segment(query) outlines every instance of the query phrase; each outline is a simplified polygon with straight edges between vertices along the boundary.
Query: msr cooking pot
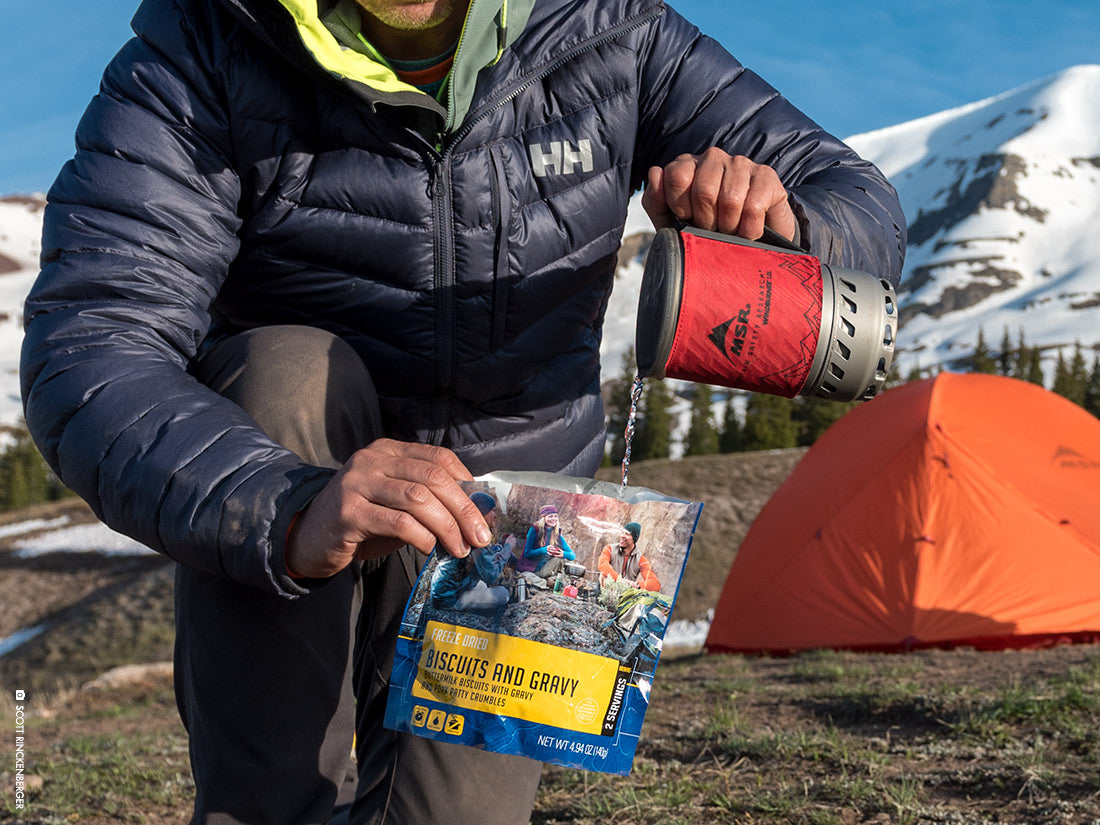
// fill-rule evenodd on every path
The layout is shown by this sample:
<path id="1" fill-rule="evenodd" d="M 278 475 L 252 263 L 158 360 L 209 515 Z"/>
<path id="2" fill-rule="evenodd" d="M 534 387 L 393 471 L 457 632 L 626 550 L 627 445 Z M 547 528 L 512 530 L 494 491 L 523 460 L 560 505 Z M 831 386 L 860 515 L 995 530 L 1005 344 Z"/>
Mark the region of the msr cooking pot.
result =
<path id="1" fill-rule="evenodd" d="M 657 378 L 668 377 L 789 397 L 803 395 L 845 401 L 873 398 L 885 384 L 892 361 L 898 321 L 896 292 L 888 281 L 863 271 L 830 266 L 771 232 L 766 244 L 693 228 L 679 229 L 660 229 L 650 247 L 643 277 L 636 329 L 636 354 L 639 376 Z"/>

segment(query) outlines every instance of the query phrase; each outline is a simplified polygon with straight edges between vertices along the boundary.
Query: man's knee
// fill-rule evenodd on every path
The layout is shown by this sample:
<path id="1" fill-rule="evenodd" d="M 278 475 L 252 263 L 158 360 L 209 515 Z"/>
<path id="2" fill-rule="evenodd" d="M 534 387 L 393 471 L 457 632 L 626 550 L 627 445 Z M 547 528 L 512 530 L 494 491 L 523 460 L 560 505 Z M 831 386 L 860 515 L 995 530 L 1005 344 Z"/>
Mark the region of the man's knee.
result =
<path id="1" fill-rule="evenodd" d="M 381 435 L 380 413 L 373 383 L 363 362 L 349 344 L 327 331 L 307 326 L 284 325 L 257 328 L 234 335 L 216 344 L 199 362 L 197 372 L 199 379 L 246 410 L 272 439 L 300 455 L 304 460 L 323 466 L 340 466 L 353 452 Z"/>

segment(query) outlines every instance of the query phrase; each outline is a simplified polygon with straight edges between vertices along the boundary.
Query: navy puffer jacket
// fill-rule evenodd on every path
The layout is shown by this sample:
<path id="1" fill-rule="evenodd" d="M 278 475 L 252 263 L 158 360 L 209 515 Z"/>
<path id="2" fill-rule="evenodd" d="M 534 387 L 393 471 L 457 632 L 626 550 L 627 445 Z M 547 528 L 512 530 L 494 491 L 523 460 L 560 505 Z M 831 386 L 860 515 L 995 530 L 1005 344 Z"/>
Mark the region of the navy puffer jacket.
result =
<path id="1" fill-rule="evenodd" d="M 230 330 L 278 323 L 312 324 L 338 333 L 359 351 L 377 384 L 389 435 L 451 446 L 476 474 L 495 469 L 558 469 L 603 443 L 598 356 L 602 322 L 629 197 L 652 165 L 715 145 L 775 167 L 791 193 L 805 245 L 835 264 L 899 276 L 905 226 L 893 190 L 873 167 L 822 131 L 709 39 L 657 0 L 542 0 L 500 59 L 479 73 L 469 112 L 450 132 L 432 110 L 397 105 L 320 70 L 276 0 L 145 0 L 134 20 L 135 37 L 112 62 L 77 131 L 78 152 L 51 188 L 44 229 L 43 270 L 27 301 L 22 375 L 27 424 L 51 466 L 111 526 L 182 562 L 288 597 L 305 592 L 285 575 L 281 548 L 289 520 L 327 481 L 333 471 L 311 466 L 266 438 L 242 411 L 195 381 L 187 370 L 205 341 Z"/>

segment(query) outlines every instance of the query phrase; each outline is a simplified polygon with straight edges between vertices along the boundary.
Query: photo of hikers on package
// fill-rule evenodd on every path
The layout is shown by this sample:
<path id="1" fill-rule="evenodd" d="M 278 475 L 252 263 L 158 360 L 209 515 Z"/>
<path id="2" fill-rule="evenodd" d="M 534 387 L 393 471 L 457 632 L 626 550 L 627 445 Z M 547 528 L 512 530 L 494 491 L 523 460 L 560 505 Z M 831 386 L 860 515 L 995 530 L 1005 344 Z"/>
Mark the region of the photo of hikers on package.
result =
<path id="1" fill-rule="evenodd" d="M 674 499 L 645 489 L 544 474 L 509 473 L 485 477 L 462 485 L 494 534 L 491 542 L 460 559 L 437 548 L 424 564 L 406 610 L 392 675 L 386 725 L 395 729 L 570 766 L 615 773 L 628 773 L 671 611 L 702 504 Z"/>

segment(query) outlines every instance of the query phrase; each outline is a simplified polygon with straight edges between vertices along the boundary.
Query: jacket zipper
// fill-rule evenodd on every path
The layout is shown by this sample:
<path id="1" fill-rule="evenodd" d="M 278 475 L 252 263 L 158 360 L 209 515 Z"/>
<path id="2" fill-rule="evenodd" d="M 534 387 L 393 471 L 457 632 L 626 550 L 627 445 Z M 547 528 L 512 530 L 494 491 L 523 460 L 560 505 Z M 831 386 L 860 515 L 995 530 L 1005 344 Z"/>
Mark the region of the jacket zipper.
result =
<path id="1" fill-rule="evenodd" d="M 434 263 L 433 283 L 436 311 L 435 336 L 435 379 L 439 394 L 437 403 L 433 404 L 432 421 L 428 442 L 434 445 L 442 445 L 450 410 L 450 402 L 455 371 L 456 348 L 455 343 L 456 288 L 453 229 L 453 203 L 451 183 L 451 161 L 449 152 L 437 156 L 432 168 L 432 184 Z"/>
<path id="2" fill-rule="evenodd" d="M 466 119 L 461 129 L 447 137 L 438 134 L 436 144 L 430 147 L 433 162 L 431 177 L 435 245 L 434 286 L 436 293 L 436 378 L 440 401 L 434 406 L 428 442 L 440 446 L 444 440 L 451 405 L 457 354 L 455 343 L 456 289 L 453 228 L 453 199 L 451 176 L 451 149 L 482 120 L 520 94 L 528 87 L 551 74 L 579 56 L 636 29 L 640 28 L 663 13 L 663 6 L 657 5 L 638 17 L 619 24 L 600 35 L 573 47 L 538 72 L 520 80 L 509 90 Z M 503 320 L 492 334 L 494 340 L 503 334 Z M 500 280 L 506 280 L 506 272 L 495 276 Z"/>
<path id="3" fill-rule="evenodd" d="M 494 147 L 490 152 L 490 157 L 492 217 L 495 237 L 495 256 L 493 274 L 493 297 L 491 311 L 490 350 L 495 352 L 501 348 L 504 342 L 508 292 L 508 273 L 509 231 L 511 220 L 511 200 L 508 194 L 504 162 L 498 147 Z"/>

